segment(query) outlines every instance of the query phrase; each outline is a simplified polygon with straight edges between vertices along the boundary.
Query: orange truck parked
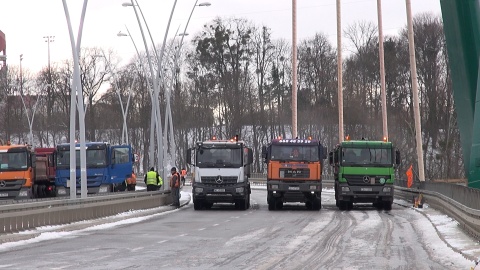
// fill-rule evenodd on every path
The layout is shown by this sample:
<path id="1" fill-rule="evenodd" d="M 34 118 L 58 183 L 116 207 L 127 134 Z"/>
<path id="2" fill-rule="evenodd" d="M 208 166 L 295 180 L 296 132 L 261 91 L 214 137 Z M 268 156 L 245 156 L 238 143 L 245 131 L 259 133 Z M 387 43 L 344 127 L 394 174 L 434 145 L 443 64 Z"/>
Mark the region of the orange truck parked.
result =
<path id="1" fill-rule="evenodd" d="M 305 203 L 307 209 L 314 210 L 321 210 L 322 175 L 323 159 L 326 159 L 326 150 L 319 141 L 308 139 L 273 139 L 268 146 L 263 146 L 262 151 L 262 156 L 267 166 L 267 194 L 268 210 L 275 210 L 282 209 L 284 203 L 295 202 Z"/>
<path id="2" fill-rule="evenodd" d="M 55 188 L 54 184 L 55 180 L 55 148 L 37 148 L 34 152 L 30 145 L 13 145 L 8 142 L 0 145 L 0 199 L 25 199 L 55 196 Z"/>

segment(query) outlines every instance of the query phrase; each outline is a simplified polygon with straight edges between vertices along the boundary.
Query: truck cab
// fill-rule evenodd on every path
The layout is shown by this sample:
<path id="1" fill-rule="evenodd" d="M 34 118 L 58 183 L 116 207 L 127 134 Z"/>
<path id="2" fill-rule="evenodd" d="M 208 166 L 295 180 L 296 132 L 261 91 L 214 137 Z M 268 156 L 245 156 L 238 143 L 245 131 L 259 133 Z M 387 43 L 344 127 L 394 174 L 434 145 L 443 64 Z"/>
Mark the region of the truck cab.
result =
<path id="1" fill-rule="evenodd" d="M 396 165 L 400 164 L 400 152 L 393 146 L 392 142 L 385 141 L 351 140 L 347 136 L 346 140 L 337 145 L 334 150 L 329 153 L 329 164 L 334 168 L 335 190 L 335 195 L 336 205 L 341 210 L 348 210 L 352 209 L 354 203 L 371 203 L 376 207 L 380 209 L 391 210 L 394 196 L 394 182 Z"/>
<path id="2" fill-rule="evenodd" d="M 262 156 L 267 166 L 267 201 L 269 210 L 278 210 L 282 209 L 284 203 L 304 203 L 308 210 L 321 210 L 322 177 L 323 161 L 326 157 L 326 150 L 318 140 L 306 139 L 285 139 L 279 138 L 271 141 L 267 146 L 263 146 L 262 151 Z"/>
<path id="3" fill-rule="evenodd" d="M 0 145 L 0 199 L 29 199 L 34 197 L 32 190 L 34 179 L 35 155 L 30 145 L 15 145 L 8 143 Z"/>
<path id="4" fill-rule="evenodd" d="M 206 141 L 197 142 L 194 147 L 187 150 L 187 163 L 193 167 L 192 174 L 192 188 L 194 209 L 199 210 L 205 207 L 208 209 L 212 207 L 214 203 L 234 203 L 236 209 L 245 210 L 250 207 L 250 194 L 251 192 L 249 179 L 250 173 L 250 165 L 253 161 L 253 154 L 252 149 L 245 146 L 245 142 L 239 141 L 237 135 L 233 140 L 218 140 L 214 139 Z"/>
<path id="5" fill-rule="evenodd" d="M 89 194 L 105 193 L 117 191 L 124 191 L 126 188 L 126 179 L 131 177 L 133 165 L 133 157 L 131 145 L 115 145 L 113 146 L 106 142 L 90 142 L 86 144 L 87 189 Z M 67 196 L 70 192 L 70 144 L 57 144 L 57 159 L 56 182 L 57 195 L 62 196 Z M 80 145 L 76 143 L 76 190 L 79 195 L 81 191 L 80 174 Z"/>

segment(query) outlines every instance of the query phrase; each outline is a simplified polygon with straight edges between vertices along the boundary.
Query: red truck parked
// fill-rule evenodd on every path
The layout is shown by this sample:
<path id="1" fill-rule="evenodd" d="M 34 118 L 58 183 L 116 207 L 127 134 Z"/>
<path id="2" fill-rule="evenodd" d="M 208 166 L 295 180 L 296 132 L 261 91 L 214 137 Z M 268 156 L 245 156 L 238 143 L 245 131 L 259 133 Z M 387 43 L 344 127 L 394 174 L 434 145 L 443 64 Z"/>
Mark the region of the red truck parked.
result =
<path id="1" fill-rule="evenodd" d="M 35 172 L 33 188 L 33 193 L 34 197 L 38 198 L 47 197 L 56 197 L 55 181 L 56 169 L 55 163 L 56 155 L 56 148 L 35 148 L 34 152 L 36 157 L 35 162 Z"/>

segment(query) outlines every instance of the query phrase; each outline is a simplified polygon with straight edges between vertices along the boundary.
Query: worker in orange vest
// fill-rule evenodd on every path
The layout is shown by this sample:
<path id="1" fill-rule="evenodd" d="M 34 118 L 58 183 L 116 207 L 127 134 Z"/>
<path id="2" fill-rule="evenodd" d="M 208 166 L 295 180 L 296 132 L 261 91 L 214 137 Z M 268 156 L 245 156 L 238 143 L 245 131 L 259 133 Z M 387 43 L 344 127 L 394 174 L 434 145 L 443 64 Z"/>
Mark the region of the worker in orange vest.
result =
<path id="1" fill-rule="evenodd" d="M 132 173 L 131 177 L 130 177 L 126 179 L 127 191 L 135 191 L 136 181 L 136 176 L 133 170 L 132 169 Z"/>
<path id="2" fill-rule="evenodd" d="M 184 168 L 182 168 L 181 173 L 181 180 L 183 184 L 184 187 L 185 185 L 185 180 L 187 173 L 186 169 Z"/>

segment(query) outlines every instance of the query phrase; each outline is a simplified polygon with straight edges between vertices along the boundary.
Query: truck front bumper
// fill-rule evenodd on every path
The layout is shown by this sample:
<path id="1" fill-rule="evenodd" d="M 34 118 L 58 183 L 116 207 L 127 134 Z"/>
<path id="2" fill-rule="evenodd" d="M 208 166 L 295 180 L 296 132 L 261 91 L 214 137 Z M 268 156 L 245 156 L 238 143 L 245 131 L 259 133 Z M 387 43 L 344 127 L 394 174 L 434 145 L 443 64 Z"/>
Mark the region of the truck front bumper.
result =
<path id="1" fill-rule="evenodd" d="M 268 195 L 267 200 L 274 198 L 281 198 L 283 202 L 305 202 L 315 197 L 320 197 L 322 189 L 322 181 L 290 181 L 268 180 L 267 183 L 267 187 Z"/>
<path id="2" fill-rule="evenodd" d="M 245 199 L 250 192 L 250 183 L 238 183 L 234 185 L 228 186 L 220 186 L 222 185 L 215 186 L 209 185 L 205 185 L 201 183 L 193 183 L 192 192 L 194 201 L 198 200 L 210 202 L 219 202 L 232 203 L 236 201 Z"/>
<path id="3" fill-rule="evenodd" d="M 346 201 L 372 203 L 381 201 L 388 202 L 393 202 L 394 194 L 394 185 L 364 186 L 353 186 L 346 184 L 339 184 L 337 192 L 338 192 L 338 199 L 342 201 Z"/>

